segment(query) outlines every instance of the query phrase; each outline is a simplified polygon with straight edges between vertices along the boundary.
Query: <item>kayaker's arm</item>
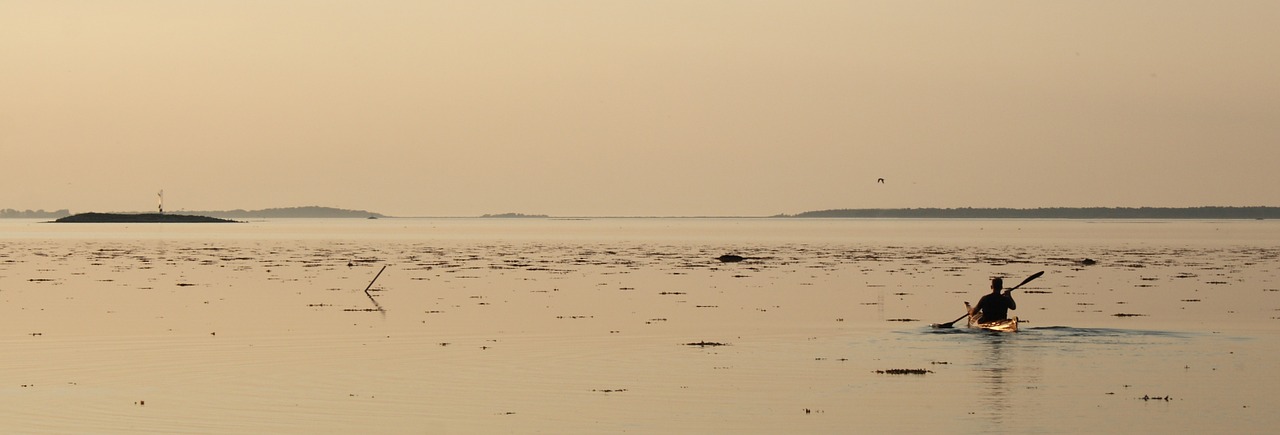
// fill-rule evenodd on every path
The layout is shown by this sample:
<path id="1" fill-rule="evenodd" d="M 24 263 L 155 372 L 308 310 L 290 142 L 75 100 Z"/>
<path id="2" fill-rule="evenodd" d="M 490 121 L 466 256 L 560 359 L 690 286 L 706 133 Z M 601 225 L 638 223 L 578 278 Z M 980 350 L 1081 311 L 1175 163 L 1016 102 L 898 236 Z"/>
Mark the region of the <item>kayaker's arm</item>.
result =
<path id="1" fill-rule="evenodd" d="M 1010 291 L 1005 291 L 1002 296 L 1005 299 L 1008 309 L 1012 310 L 1016 310 L 1016 301 L 1012 297 Z"/>

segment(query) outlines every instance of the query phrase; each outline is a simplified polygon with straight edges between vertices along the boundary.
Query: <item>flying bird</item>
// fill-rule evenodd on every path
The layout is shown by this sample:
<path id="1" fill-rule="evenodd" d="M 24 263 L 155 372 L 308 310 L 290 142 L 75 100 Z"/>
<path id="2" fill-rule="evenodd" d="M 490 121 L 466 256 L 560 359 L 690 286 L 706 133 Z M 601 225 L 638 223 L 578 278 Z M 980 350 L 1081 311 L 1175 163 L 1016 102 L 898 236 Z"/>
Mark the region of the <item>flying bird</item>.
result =
<path id="1" fill-rule="evenodd" d="M 883 184 L 885 183 L 885 179 L 883 178 L 878 178 L 877 182 L 881 184 Z"/>

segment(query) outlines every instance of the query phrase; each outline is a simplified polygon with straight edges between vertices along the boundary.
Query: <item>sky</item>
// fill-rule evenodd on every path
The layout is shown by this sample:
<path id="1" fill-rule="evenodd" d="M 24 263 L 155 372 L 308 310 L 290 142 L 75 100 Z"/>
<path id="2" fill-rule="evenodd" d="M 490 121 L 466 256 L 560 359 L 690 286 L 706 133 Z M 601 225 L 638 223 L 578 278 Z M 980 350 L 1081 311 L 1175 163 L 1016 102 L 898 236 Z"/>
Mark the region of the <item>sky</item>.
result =
<path id="1" fill-rule="evenodd" d="M 420 0 L 0 1 L 0 208 L 87 211 L 152 211 L 163 188 L 167 210 L 226 210 L 319 205 L 405 216 L 466 216 L 511 212 L 565 216 L 760 216 L 840 208 L 1280 206 L 1280 1 L 768 1 L 651 0 L 439 1 Z"/>

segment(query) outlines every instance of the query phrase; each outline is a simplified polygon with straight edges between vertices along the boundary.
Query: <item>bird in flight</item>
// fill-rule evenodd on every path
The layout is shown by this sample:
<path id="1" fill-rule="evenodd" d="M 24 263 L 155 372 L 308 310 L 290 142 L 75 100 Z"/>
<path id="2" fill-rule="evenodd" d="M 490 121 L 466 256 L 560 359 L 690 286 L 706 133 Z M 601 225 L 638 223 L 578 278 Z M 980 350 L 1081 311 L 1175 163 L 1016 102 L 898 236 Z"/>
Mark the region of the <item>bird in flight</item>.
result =
<path id="1" fill-rule="evenodd" d="M 885 179 L 883 178 L 878 178 L 877 182 L 880 184 L 884 184 L 885 183 Z"/>

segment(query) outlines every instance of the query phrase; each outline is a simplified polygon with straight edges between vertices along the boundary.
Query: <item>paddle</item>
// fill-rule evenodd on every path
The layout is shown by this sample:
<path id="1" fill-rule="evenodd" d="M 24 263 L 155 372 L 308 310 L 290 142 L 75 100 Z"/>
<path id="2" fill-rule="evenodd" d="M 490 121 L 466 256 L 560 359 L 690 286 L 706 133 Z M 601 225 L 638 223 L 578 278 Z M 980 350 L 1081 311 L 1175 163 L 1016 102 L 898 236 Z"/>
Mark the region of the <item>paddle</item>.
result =
<path id="1" fill-rule="evenodd" d="M 1033 280 L 1038 278 L 1044 274 L 1044 271 L 1040 271 L 1030 276 L 1017 285 L 1005 291 L 1007 293 L 1011 292 Z"/>
<path id="2" fill-rule="evenodd" d="M 1017 289 L 1033 280 L 1037 279 L 1045 273 L 1043 270 L 1028 277 L 1017 285 L 1005 291 L 1007 293 Z M 968 312 L 965 314 L 950 322 L 933 324 L 929 325 L 933 328 L 952 328 L 955 323 L 969 316 Z"/>
<path id="3" fill-rule="evenodd" d="M 953 324 L 969 316 L 969 314 L 967 313 L 952 321 L 944 323 L 939 323 L 931 324 L 930 326 L 935 329 L 942 328 L 952 328 Z"/>

